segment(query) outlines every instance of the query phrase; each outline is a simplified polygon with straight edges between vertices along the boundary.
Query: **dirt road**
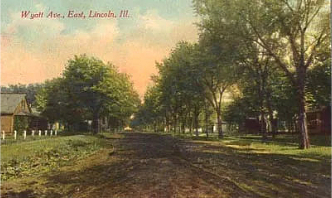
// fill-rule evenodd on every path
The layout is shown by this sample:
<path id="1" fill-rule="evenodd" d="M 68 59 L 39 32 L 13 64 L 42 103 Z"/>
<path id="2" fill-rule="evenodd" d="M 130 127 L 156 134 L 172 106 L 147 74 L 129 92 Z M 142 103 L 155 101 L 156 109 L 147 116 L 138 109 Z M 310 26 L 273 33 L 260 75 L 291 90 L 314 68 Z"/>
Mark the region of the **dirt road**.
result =
<path id="1" fill-rule="evenodd" d="M 329 188 L 330 180 L 326 180 L 326 186 L 320 177 L 316 179 L 320 182 L 316 185 L 314 180 L 310 181 L 315 185 L 299 183 L 284 177 L 290 176 L 281 168 L 283 158 L 275 155 L 273 160 L 275 164 L 271 167 L 268 163 L 270 159 L 265 159 L 260 156 L 243 154 L 230 148 L 198 142 L 179 140 L 167 135 L 163 135 L 140 133 L 124 133 L 122 138 L 115 139 L 109 138 L 109 142 L 113 145 L 109 149 L 105 149 L 86 159 L 79 161 L 75 166 L 65 167 L 57 173 L 40 178 L 40 183 L 30 181 L 25 184 L 30 186 L 25 192 L 8 194 L 4 197 L 68 197 L 93 198 L 112 197 L 116 198 L 131 197 L 135 198 L 144 197 L 148 198 L 191 197 L 195 198 L 222 197 L 329 197 Z M 272 170 L 278 167 L 278 172 Z M 275 186 L 281 186 L 280 190 Z"/>
<path id="2" fill-rule="evenodd" d="M 76 173 L 68 178 L 68 174 L 56 176 L 55 181 L 76 183 L 74 178 L 79 177 L 78 181 L 86 181 L 78 186 L 78 191 L 73 193 L 73 197 L 154 197 L 158 198 L 181 197 L 254 197 L 254 194 L 243 191 L 236 185 L 227 179 L 203 170 L 188 162 L 181 151 L 181 143 L 177 140 L 169 136 L 162 136 L 153 134 L 133 133 L 135 134 L 126 133 L 124 138 L 119 140 L 115 144 L 115 152 L 107 155 L 110 157 L 97 166 L 94 166 L 80 173 Z"/>

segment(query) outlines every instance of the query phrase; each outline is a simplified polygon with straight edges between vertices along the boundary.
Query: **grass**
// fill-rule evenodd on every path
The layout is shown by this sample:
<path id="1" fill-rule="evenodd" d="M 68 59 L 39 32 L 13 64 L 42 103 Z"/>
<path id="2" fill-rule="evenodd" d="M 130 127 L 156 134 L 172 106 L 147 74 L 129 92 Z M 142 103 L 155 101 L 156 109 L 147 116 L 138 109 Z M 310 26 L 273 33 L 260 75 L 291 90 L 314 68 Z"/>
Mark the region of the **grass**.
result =
<path id="1" fill-rule="evenodd" d="M 256 135 L 245 135 L 247 136 L 229 137 L 225 137 L 221 142 L 227 146 L 231 147 L 235 147 L 246 148 L 250 149 L 257 153 L 269 153 L 289 155 L 295 155 L 303 157 L 307 157 L 315 159 L 320 159 L 331 160 L 331 136 L 317 135 L 311 136 L 311 148 L 306 150 L 298 149 L 298 137 L 293 135 L 278 135 L 275 139 L 271 139 L 266 142 L 262 142 L 261 137 Z"/>
<path id="2" fill-rule="evenodd" d="M 215 137 L 193 137 L 181 135 L 176 138 L 185 139 L 185 142 L 194 142 L 195 147 L 187 148 L 191 150 L 184 155 L 192 161 L 196 161 L 197 166 L 201 167 L 214 173 L 229 178 L 240 187 L 247 191 L 254 192 L 263 197 L 330 197 L 331 193 L 331 136 L 317 135 L 310 136 L 311 144 L 311 148 L 304 150 L 299 149 L 298 142 L 298 136 L 294 135 L 278 135 L 275 139 L 269 138 L 268 142 L 262 142 L 261 136 L 255 135 L 249 135 L 227 136 L 220 140 Z"/>
<path id="3" fill-rule="evenodd" d="M 206 141 L 219 142 L 226 146 L 230 147 L 254 150 L 258 153 L 260 152 L 280 154 L 298 155 L 305 156 L 322 159 L 330 160 L 331 156 L 331 136 L 327 135 L 310 135 L 311 148 L 304 150 L 299 149 L 299 139 L 298 135 L 287 134 L 277 135 L 276 138 L 269 137 L 267 141 L 263 142 L 261 136 L 248 134 L 246 135 L 240 134 L 229 136 L 226 135 L 223 139 L 218 139 L 217 133 L 210 134 L 207 138 L 205 133 L 200 133 L 198 137 L 188 134 L 172 134 L 172 136 L 177 138 L 184 139 L 196 140 L 201 141 Z"/>
<path id="4" fill-rule="evenodd" d="M 195 133 L 190 134 L 188 133 L 166 133 L 162 132 L 161 135 L 171 135 L 176 138 L 188 140 L 200 141 L 205 142 L 215 142 L 227 147 L 235 148 L 243 152 L 247 152 L 271 154 L 289 155 L 293 155 L 297 157 L 303 158 L 303 160 L 313 160 L 311 161 L 319 160 L 323 160 L 331 162 L 331 156 L 332 151 L 331 142 L 331 135 L 325 135 L 315 134 L 310 136 L 311 147 L 305 150 L 299 149 L 299 136 L 296 134 L 278 134 L 275 138 L 269 137 L 267 141 L 263 142 L 262 140 L 262 136 L 258 135 L 246 134 L 237 134 L 227 135 L 227 133 L 223 139 L 218 139 L 217 133 L 210 133 L 208 138 L 205 133 L 199 133 L 199 137 L 195 136 Z M 147 132 L 150 133 L 156 133 L 154 132 Z"/>
<path id="5" fill-rule="evenodd" d="M 5 181 L 20 177 L 23 177 L 47 172 L 57 170 L 59 167 L 72 164 L 75 160 L 83 158 L 104 147 L 105 141 L 103 138 L 89 135 L 75 135 L 71 136 L 60 136 L 54 137 L 33 139 L 31 138 L 25 141 L 10 142 L 1 146 L 1 180 Z"/>
<path id="6" fill-rule="evenodd" d="M 73 135 L 52 137 L 2 145 L 2 170 L 2 181 L 6 192 L 13 192 L 13 197 L 19 193 L 34 194 L 38 197 L 62 197 L 66 195 L 84 192 L 80 197 L 91 191 L 85 189 L 102 189 L 105 182 L 113 186 L 118 184 L 116 192 L 126 192 L 131 179 L 127 181 L 125 176 L 138 179 L 129 173 L 139 174 L 141 169 L 128 169 L 134 165 L 125 161 L 131 159 L 141 165 L 141 161 L 136 160 L 149 156 L 152 161 L 157 155 L 153 152 L 149 155 L 150 149 L 161 152 L 164 148 L 150 147 L 152 145 L 162 146 L 161 142 L 152 142 L 160 139 L 145 138 L 142 135 L 135 139 L 127 134 L 107 134 L 93 135 Z M 180 156 L 188 167 L 195 167 L 203 174 L 211 173 L 218 177 L 225 179 L 247 192 L 263 197 L 331 197 L 331 136 L 314 135 L 310 136 L 312 148 L 305 150 L 298 149 L 298 137 L 294 135 L 278 135 L 275 139 L 269 138 L 267 142 L 262 142 L 261 136 L 255 135 L 238 135 L 226 136 L 221 140 L 212 135 L 208 138 L 203 136 L 196 137 L 183 134 L 172 136 L 183 140 L 179 141 L 170 137 L 165 149 L 172 149 L 169 144 L 177 144 L 180 151 Z M 151 166 L 144 175 L 156 174 L 155 172 L 169 171 L 166 175 L 172 174 L 173 170 L 162 168 L 158 165 L 157 167 Z M 191 185 L 190 180 L 186 179 L 182 185 Z M 175 164 L 178 168 L 183 167 L 183 163 Z M 162 136 L 171 134 L 162 133 Z M 125 139 L 118 141 L 127 135 Z M 145 180 L 140 180 L 143 184 Z"/>

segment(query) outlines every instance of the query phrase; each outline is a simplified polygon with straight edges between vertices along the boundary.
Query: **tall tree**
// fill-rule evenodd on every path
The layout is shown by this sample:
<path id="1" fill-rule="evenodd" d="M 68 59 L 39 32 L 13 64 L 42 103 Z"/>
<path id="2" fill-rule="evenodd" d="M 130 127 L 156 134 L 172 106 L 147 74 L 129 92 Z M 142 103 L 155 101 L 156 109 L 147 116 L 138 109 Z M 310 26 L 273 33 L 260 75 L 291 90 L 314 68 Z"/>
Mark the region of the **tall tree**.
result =
<path id="1" fill-rule="evenodd" d="M 219 138 L 223 138 L 222 121 L 222 103 L 224 94 L 229 87 L 236 81 L 236 67 L 234 67 L 234 63 L 231 56 L 227 56 L 228 53 L 226 48 L 220 49 L 215 50 L 212 45 L 212 48 L 204 46 L 203 44 L 197 46 L 193 60 L 193 64 L 195 65 L 195 69 L 196 73 L 194 75 L 197 80 L 198 84 L 203 87 L 204 92 L 203 95 L 213 108 L 216 114 L 217 118 L 217 129 Z"/>
<path id="2" fill-rule="evenodd" d="M 220 33 L 220 29 L 230 29 L 228 35 L 236 36 L 239 38 L 254 42 L 264 48 L 275 61 L 278 66 L 282 69 L 293 84 L 297 91 L 298 115 L 298 126 L 301 135 L 300 148 L 304 149 L 309 148 L 310 144 L 307 128 L 305 108 L 306 104 L 305 97 L 305 88 L 307 72 L 308 68 L 313 64 L 319 48 L 329 37 L 329 11 L 328 1 L 324 0 L 256 0 L 252 1 L 240 0 L 231 1 L 221 0 L 194 0 L 197 13 L 202 16 L 201 26 L 203 30 L 216 33 L 221 37 L 226 36 Z M 240 27 L 235 31 L 235 27 Z"/>
<path id="3" fill-rule="evenodd" d="M 71 98 L 68 93 L 68 85 L 66 85 L 63 78 L 54 78 L 54 79 L 46 81 L 44 87 L 37 93 L 36 100 L 37 108 L 41 113 L 41 115 L 45 117 L 52 123 L 59 121 L 65 124 L 65 126 L 71 130 L 73 126 L 75 126 L 83 120 L 88 118 L 86 110 L 82 108 L 76 103 Z"/>
<path id="4" fill-rule="evenodd" d="M 63 120 L 70 125 L 74 122 L 79 122 L 85 120 L 92 120 L 92 125 L 93 133 L 98 133 L 100 129 L 99 121 L 102 117 L 110 119 L 116 127 L 122 126 L 128 123 L 129 119 L 140 103 L 138 95 L 134 90 L 128 76 L 124 74 L 118 73 L 116 67 L 110 63 L 105 64 L 101 60 L 84 55 L 79 56 L 75 56 L 74 59 L 69 60 L 62 77 L 51 81 L 47 82 L 45 88 L 37 95 L 39 108 L 50 120 Z"/>

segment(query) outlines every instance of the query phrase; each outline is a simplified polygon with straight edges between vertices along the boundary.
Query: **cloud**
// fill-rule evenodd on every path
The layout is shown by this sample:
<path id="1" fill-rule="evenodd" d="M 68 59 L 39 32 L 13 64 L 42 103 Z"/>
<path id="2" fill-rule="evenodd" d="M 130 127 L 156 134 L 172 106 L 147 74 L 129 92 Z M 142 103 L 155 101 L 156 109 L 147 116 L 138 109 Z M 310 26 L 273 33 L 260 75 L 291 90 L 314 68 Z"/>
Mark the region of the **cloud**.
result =
<path id="1" fill-rule="evenodd" d="M 20 17 L 22 13 L 12 13 L 11 16 L 12 22 L 5 27 L 3 32 L 1 33 L 4 35 L 11 35 L 11 37 L 16 39 L 18 41 L 24 43 L 36 42 L 41 41 L 47 39 L 53 38 L 61 34 L 61 32 L 65 29 L 65 25 L 58 20 L 52 19 L 48 19 L 46 18 L 38 20 L 38 19 L 33 20 L 29 19 L 23 19 Z M 43 39 L 40 38 L 41 34 Z"/>
<path id="2" fill-rule="evenodd" d="M 71 34 L 64 34 L 61 32 L 65 29 L 65 25 L 58 20 L 24 20 L 13 17 L 12 21 L 6 28 L 1 36 L 1 46 L 2 50 L 1 59 L 1 68 L 2 84 L 29 83 L 41 82 L 45 80 L 60 76 L 68 59 L 72 58 L 76 54 L 80 54 L 87 53 L 99 57 L 103 51 L 107 51 L 107 48 L 111 48 L 112 44 L 118 33 L 116 22 L 112 21 L 99 23 L 90 31 L 77 31 Z"/>
<path id="3" fill-rule="evenodd" d="M 12 21 L 5 28 L 1 37 L 2 54 L 1 65 L 2 84 L 27 83 L 41 82 L 48 79 L 60 76 L 68 60 L 78 54 L 85 54 L 97 57 L 106 62 L 111 62 L 117 66 L 121 72 L 126 72 L 131 76 L 135 87 L 142 97 L 150 80 L 150 76 L 156 73 L 155 62 L 160 61 L 167 56 L 171 49 L 180 40 L 197 41 L 197 28 L 192 24 L 194 20 L 174 21 L 161 17 L 156 10 L 150 10 L 142 15 L 137 15 L 134 20 L 134 24 L 129 27 L 124 27 L 120 26 L 121 20 L 98 20 L 93 28 L 86 30 L 77 29 L 76 31 L 69 33 L 64 33 L 66 29 L 66 24 L 59 20 L 24 20 L 17 17 L 17 13 L 12 17 Z"/>
<path id="4" fill-rule="evenodd" d="M 139 26 L 140 26 L 149 31 L 152 31 L 158 33 L 168 31 L 174 26 L 175 22 L 165 19 L 160 16 L 159 15 L 157 10 L 148 10 L 144 15 L 140 15 L 138 16 L 138 20 Z"/>

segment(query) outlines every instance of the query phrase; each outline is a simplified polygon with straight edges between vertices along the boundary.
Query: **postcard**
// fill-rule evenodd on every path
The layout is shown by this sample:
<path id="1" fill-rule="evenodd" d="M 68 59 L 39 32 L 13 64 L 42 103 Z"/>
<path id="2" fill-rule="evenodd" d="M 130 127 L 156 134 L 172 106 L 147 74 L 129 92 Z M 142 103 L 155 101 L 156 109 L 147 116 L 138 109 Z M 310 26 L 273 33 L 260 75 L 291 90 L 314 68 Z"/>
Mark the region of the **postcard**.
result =
<path id="1" fill-rule="evenodd" d="M 330 2 L 326 0 L 115 0 L 82 1 L 76 0 L 19 0 L 15 1 L 3 0 L 1 6 L 1 125 L 0 133 L 1 151 L 1 197 L 42 197 L 113 198 L 206 197 L 212 198 L 227 197 L 331 197 L 331 11 Z"/>

